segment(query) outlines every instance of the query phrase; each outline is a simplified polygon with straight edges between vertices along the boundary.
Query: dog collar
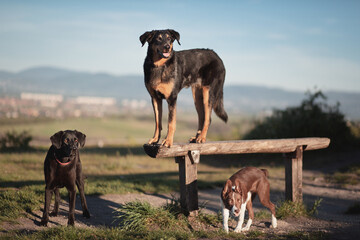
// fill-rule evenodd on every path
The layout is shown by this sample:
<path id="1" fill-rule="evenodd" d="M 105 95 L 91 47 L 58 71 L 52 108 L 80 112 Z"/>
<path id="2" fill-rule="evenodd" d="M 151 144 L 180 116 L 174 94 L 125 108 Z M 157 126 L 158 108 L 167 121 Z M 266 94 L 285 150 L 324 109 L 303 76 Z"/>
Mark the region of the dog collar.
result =
<path id="1" fill-rule="evenodd" d="M 55 154 L 54 152 L 54 156 L 56 160 L 60 165 L 64 166 L 68 165 L 71 161 L 71 159 L 69 162 L 63 163 L 60 161 L 58 159 Z"/>

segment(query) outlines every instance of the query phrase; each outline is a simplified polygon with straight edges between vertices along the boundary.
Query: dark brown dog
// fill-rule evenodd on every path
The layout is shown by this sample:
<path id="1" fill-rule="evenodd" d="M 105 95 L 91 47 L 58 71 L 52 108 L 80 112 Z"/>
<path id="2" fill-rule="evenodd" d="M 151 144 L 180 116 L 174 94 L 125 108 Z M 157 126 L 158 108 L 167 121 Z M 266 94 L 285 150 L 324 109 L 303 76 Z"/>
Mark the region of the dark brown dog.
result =
<path id="1" fill-rule="evenodd" d="M 80 193 L 81 201 L 84 217 L 90 218 L 84 193 L 84 184 L 81 165 L 78 148 L 84 146 L 86 137 L 82 132 L 67 130 L 65 131 L 59 131 L 50 138 L 52 145 L 48 151 L 47 155 L 44 162 L 44 170 L 46 187 L 45 188 L 45 203 L 41 225 L 47 226 L 49 219 L 49 212 L 50 204 L 53 192 L 55 192 L 55 204 L 51 216 L 57 216 L 58 212 L 60 199 L 59 188 L 66 187 L 69 193 L 69 208 L 68 225 L 74 225 L 75 218 L 74 213 L 75 209 L 76 191 L 76 185 Z"/>
<path id="2" fill-rule="evenodd" d="M 234 231 L 236 232 L 247 231 L 250 227 L 254 218 L 254 213 L 252 207 L 252 202 L 257 193 L 259 196 L 260 202 L 272 212 L 272 224 L 273 228 L 277 228 L 277 221 L 275 215 L 275 205 L 270 200 L 270 185 L 267 177 L 269 172 L 265 169 L 260 169 L 253 167 L 245 167 L 237 172 L 229 178 L 226 182 L 221 194 L 221 204 L 223 219 L 223 227 L 226 232 L 229 232 L 228 223 L 229 213 L 232 213 L 234 216 L 239 217 L 238 223 Z M 245 206 L 249 214 L 249 219 L 245 227 L 241 228 L 244 222 Z"/>
<path id="3" fill-rule="evenodd" d="M 190 142 L 202 143 L 206 141 L 207 132 L 211 121 L 211 116 L 212 108 L 222 120 L 226 122 L 228 117 L 224 109 L 223 100 L 223 88 L 225 76 L 225 68 L 223 62 L 214 51 L 207 49 L 196 49 L 180 51 L 177 52 L 173 50 L 173 43 L 176 39 L 180 45 L 180 34 L 173 30 L 170 29 L 166 30 L 155 30 L 146 32 L 140 36 L 140 40 L 143 46 L 147 42 L 149 46 L 145 60 L 144 65 L 145 84 L 148 91 L 151 96 L 155 117 L 155 132 L 153 138 L 149 140 L 148 144 L 158 143 L 161 136 L 162 125 L 161 121 L 162 117 L 162 98 L 167 101 L 169 110 L 168 123 L 168 132 L 166 137 L 162 144 L 167 147 L 173 146 L 173 141 L 176 125 L 176 106 L 177 96 L 182 88 L 191 86 L 196 109 L 198 114 L 198 130 L 195 137 L 191 138 Z"/>

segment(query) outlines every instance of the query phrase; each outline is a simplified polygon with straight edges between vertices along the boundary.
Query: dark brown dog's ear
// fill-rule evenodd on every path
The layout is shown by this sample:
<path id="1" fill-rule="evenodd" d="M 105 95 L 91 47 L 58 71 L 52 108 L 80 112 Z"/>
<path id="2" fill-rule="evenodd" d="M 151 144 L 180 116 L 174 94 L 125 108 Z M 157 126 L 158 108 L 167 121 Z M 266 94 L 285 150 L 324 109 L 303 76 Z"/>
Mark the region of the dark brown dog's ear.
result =
<path id="1" fill-rule="evenodd" d="M 177 31 L 170 29 L 166 30 L 168 31 L 174 40 L 177 40 L 178 44 L 181 45 L 179 41 L 180 39 L 180 35 Z"/>
<path id="2" fill-rule="evenodd" d="M 232 184 L 230 180 L 228 179 L 226 182 L 224 187 L 222 191 L 222 195 L 221 195 L 223 199 L 226 199 L 231 190 L 231 186 Z"/>
<path id="3" fill-rule="evenodd" d="M 86 138 L 86 135 L 78 131 L 74 130 L 76 134 L 77 139 L 78 137 L 78 142 L 80 143 L 80 147 L 84 147 Z"/>
<path id="4" fill-rule="evenodd" d="M 62 148 L 61 147 L 62 137 L 64 133 L 63 131 L 60 131 L 54 134 L 54 135 L 50 137 L 51 143 L 52 141 L 52 145 L 53 145 L 58 149 Z"/>
<path id="5" fill-rule="evenodd" d="M 142 44 L 143 47 L 146 42 L 150 43 L 149 42 L 151 41 L 153 37 L 155 32 L 153 31 L 148 31 L 146 32 L 139 37 L 140 41 Z"/>

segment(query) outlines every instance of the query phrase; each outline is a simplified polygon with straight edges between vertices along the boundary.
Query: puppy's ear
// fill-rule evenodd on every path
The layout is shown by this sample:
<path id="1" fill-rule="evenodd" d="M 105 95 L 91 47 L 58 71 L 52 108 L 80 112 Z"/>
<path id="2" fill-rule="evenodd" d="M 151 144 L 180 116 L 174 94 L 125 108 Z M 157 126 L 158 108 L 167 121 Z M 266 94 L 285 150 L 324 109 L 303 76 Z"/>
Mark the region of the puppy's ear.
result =
<path id="1" fill-rule="evenodd" d="M 246 200 L 246 191 L 245 186 L 242 185 L 240 180 L 236 179 L 235 182 L 234 188 L 234 192 L 235 192 L 241 195 L 242 197 L 242 201 L 245 202 Z"/>
<path id="2" fill-rule="evenodd" d="M 168 31 L 174 40 L 177 40 L 178 44 L 181 45 L 179 41 L 180 39 L 180 35 L 177 31 L 170 29 L 168 29 Z"/>
<path id="3" fill-rule="evenodd" d="M 237 179 L 235 181 L 235 185 L 233 187 L 234 192 L 241 194 L 242 194 L 242 189 L 240 181 Z"/>
<path id="4" fill-rule="evenodd" d="M 155 31 L 148 31 L 146 32 L 139 37 L 140 41 L 142 44 L 143 47 L 146 42 L 148 42 L 149 43 L 152 39 L 154 35 Z"/>
<path id="5" fill-rule="evenodd" d="M 74 130 L 76 134 L 77 139 L 78 137 L 78 142 L 80 143 L 80 147 L 84 147 L 86 138 L 86 135 L 78 131 Z"/>
<path id="6" fill-rule="evenodd" d="M 62 137 L 64 133 L 63 131 L 60 131 L 54 134 L 54 135 L 50 137 L 50 139 L 52 143 L 52 145 L 53 145 L 58 149 L 62 148 L 61 147 L 62 139 Z"/>
<path id="7" fill-rule="evenodd" d="M 222 196 L 222 199 L 226 199 L 231 190 L 232 184 L 230 180 L 228 179 L 225 184 L 224 188 L 223 188 L 221 196 Z"/>

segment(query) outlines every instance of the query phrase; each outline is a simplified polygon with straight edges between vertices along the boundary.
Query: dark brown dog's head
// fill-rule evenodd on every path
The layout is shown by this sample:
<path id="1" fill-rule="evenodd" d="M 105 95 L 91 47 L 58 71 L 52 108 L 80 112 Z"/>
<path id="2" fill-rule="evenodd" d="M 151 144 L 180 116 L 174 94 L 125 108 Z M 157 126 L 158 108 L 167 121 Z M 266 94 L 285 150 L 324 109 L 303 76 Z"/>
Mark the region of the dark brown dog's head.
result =
<path id="1" fill-rule="evenodd" d="M 221 197 L 225 208 L 229 209 L 234 216 L 239 216 L 240 212 L 241 204 L 245 201 L 244 197 L 246 193 L 243 192 L 243 188 L 241 185 L 240 181 L 236 180 L 235 179 L 235 183 L 232 183 L 232 181 L 228 179 L 222 191 Z"/>
<path id="2" fill-rule="evenodd" d="M 52 145 L 56 147 L 57 149 L 61 149 L 61 151 L 64 155 L 65 156 L 71 156 L 75 154 L 77 149 L 84 146 L 85 144 L 86 135 L 82 133 L 75 130 L 74 131 L 70 130 L 65 130 L 67 131 L 60 131 L 56 133 L 52 136 L 50 138 Z"/>
<path id="3" fill-rule="evenodd" d="M 140 36 L 140 41 L 143 47 L 146 42 L 148 42 L 149 46 L 148 51 L 149 49 L 154 58 L 163 58 L 167 59 L 168 57 L 169 59 L 172 54 L 173 48 L 173 43 L 176 39 L 180 46 L 180 44 L 179 39 L 180 41 L 180 34 L 174 30 L 170 29 L 166 29 L 168 30 L 155 30 L 146 32 Z"/>

